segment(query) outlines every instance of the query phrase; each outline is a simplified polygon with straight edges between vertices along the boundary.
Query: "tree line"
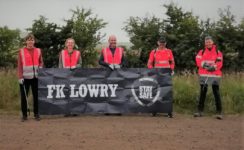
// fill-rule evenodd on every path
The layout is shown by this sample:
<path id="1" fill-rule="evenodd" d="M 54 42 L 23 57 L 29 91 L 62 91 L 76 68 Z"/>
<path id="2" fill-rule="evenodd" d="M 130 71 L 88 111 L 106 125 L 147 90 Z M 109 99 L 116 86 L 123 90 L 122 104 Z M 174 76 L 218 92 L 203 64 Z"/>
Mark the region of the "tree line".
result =
<path id="1" fill-rule="evenodd" d="M 244 17 L 238 24 L 235 17 L 231 12 L 230 7 L 223 9 L 219 9 L 219 18 L 216 22 L 210 19 L 203 20 L 189 11 L 185 11 L 180 7 L 173 3 L 162 6 L 166 8 L 166 17 L 158 18 L 154 16 L 138 17 L 134 17 L 132 16 L 126 20 L 125 25 L 123 29 L 128 33 L 132 47 L 121 46 L 125 47 L 127 64 L 128 67 L 146 67 L 146 65 L 150 51 L 155 48 L 157 39 L 161 36 L 165 36 L 167 40 L 167 47 L 172 49 L 176 63 L 176 70 L 181 71 L 187 70 L 190 71 L 195 71 L 195 56 L 198 51 L 204 47 L 204 37 L 208 35 L 212 36 L 220 51 L 222 51 L 224 55 L 224 70 L 229 71 L 243 71 L 244 67 Z M 91 9 L 77 8 L 72 11 L 72 18 L 65 20 L 65 25 L 61 26 L 48 21 L 48 19 L 41 15 L 37 20 L 34 20 L 32 26 L 26 30 L 28 32 L 32 32 L 36 37 L 36 46 L 42 49 L 44 61 L 46 67 L 57 67 L 58 63 L 58 57 L 59 53 L 64 47 L 65 38 L 73 37 L 76 42 L 76 48 L 80 50 L 83 62 L 83 67 L 92 67 L 97 66 L 98 52 L 95 47 L 101 42 L 105 35 L 99 31 L 106 26 L 107 22 L 93 14 Z M 15 67 L 18 50 L 23 44 L 23 40 L 21 37 L 21 31 L 17 29 L 12 30 L 5 26 L 6 27 L 0 27 L 0 67 L 2 68 Z"/>

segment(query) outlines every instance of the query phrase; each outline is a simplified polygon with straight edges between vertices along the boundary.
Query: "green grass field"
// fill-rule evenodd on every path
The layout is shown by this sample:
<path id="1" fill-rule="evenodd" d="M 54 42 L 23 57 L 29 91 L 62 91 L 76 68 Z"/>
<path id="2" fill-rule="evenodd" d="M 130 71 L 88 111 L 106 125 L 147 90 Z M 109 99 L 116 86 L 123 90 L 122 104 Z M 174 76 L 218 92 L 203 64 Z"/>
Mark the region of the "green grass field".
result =
<path id="1" fill-rule="evenodd" d="M 199 90 L 198 77 L 196 74 L 187 74 L 183 75 L 175 75 L 173 78 L 173 85 L 174 91 L 173 89 L 174 101 L 174 111 L 180 113 L 184 113 L 188 114 L 196 111 L 196 103 L 198 99 L 199 94 Z M 239 113 L 244 113 L 244 73 L 234 73 L 230 74 L 224 74 L 220 87 L 224 113 L 228 114 Z M 16 72 L 15 70 L 2 70 L 0 73 L 0 113 L 6 113 L 19 112 L 20 110 L 19 86 L 17 81 Z M 209 88 L 205 105 L 205 113 L 215 113 L 215 106 L 214 99 L 211 88 Z"/>
<path id="2" fill-rule="evenodd" d="M 174 111 L 181 113 L 191 113 L 195 111 L 196 111 L 196 105 L 199 97 L 200 89 L 198 78 L 197 74 L 189 74 L 185 75 L 181 75 L 181 76 L 176 75 L 173 80 L 174 91 Z M 220 86 L 220 92 L 222 100 L 222 104 L 224 113 L 230 114 L 237 113 L 243 113 L 244 103 L 244 73 L 233 73 L 231 74 L 225 74 L 222 79 Z M 214 97 L 213 95 L 211 85 L 208 89 L 207 97 L 205 103 L 205 112 L 208 113 L 215 113 L 215 104 Z"/>
<path id="3" fill-rule="evenodd" d="M 16 71 L 14 70 L 1 70 L 0 73 L 0 112 L 6 112 L 4 111 L 13 112 L 20 110 L 19 88 Z"/>

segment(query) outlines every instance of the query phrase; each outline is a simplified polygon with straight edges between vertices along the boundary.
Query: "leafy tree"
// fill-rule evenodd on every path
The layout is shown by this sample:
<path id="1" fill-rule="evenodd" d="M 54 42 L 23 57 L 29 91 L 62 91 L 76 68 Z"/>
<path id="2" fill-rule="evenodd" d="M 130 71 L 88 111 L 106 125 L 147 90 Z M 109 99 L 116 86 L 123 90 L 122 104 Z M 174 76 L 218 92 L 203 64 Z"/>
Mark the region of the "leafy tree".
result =
<path id="1" fill-rule="evenodd" d="M 156 47 L 157 40 L 159 36 L 165 36 L 167 40 L 167 47 L 171 48 L 175 56 L 176 60 L 177 69 L 191 69 L 196 66 L 194 60 L 196 51 L 199 49 L 200 38 L 199 37 L 202 31 L 200 25 L 198 17 L 193 16 L 192 12 L 183 12 L 182 8 L 176 6 L 176 5 L 172 3 L 168 5 L 163 6 L 167 8 L 166 14 L 169 18 L 161 20 L 153 16 L 154 17 L 147 17 L 143 18 L 135 17 L 130 17 L 128 21 L 126 22 L 125 31 L 129 34 L 131 43 L 134 45 L 131 49 L 137 50 L 141 50 L 140 56 L 139 60 L 140 60 L 139 64 L 145 64 L 146 64 L 150 50 Z M 142 65 L 140 66 L 146 66 Z"/>
<path id="2" fill-rule="evenodd" d="M 235 26 L 235 19 L 234 15 L 231 14 L 230 7 L 226 7 L 228 8 L 223 10 L 221 8 L 219 11 L 220 20 L 216 23 L 215 31 L 216 41 L 218 45 L 220 50 L 223 52 L 224 56 L 224 68 L 229 70 L 238 70 L 239 66 L 238 61 L 238 50 L 237 45 L 240 45 L 243 41 L 238 40 L 238 38 L 240 39 L 237 26 Z"/>
<path id="3" fill-rule="evenodd" d="M 16 66 L 16 58 L 18 50 L 20 43 L 20 31 L 16 29 L 14 30 L 12 30 L 5 26 L 6 27 L 0 27 L 0 67 L 5 67 L 3 68 Z"/>
<path id="4" fill-rule="evenodd" d="M 206 20 L 201 22 L 202 33 L 201 40 L 203 44 L 204 42 L 204 37 L 207 35 L 211 35 L 217 45 L 219 50 L 223 52 L 224 58 L 224 70 L 235 71 L 239 71 L 243 70 L 243 52 L 244 46 L 243 33 L 243 22 L 240 23 L 242 24 L 236 25 L 235 16 L 231 14 L 230 7 L 225 8 L 227 9 L 219 9 L 219 14 L 220 18 L 217 22 L 213 22 L 209 19 Z"/>
<path id="5" fill-rule="evenodd" d="M 213 39 L 216 39 L 215 32 L 216 23 L 211 21 L 209 17 L 206 21 L 201 21 L 200 27 L 202 30 L 202 32 L 200 36 L 199 46 L 200 48 L 204 48 L 204 40 L 206 36 L 212 36 Z"/>
<path id="6" fill-rule="evenodd" d="M 132 49 L 133 52 L 128 53 L 128 59 L 134 59 L 134 54 L 139 54 L 139 60 L 129 60 L 129 65 L 140 67 L 144 67 L 146 63 L 150 50 L 156 47 L 157 38 L 161 35 L 165 36 L 167 40 L 167 47 L 172 48 L 176 63 L 176 70 L 192 70 L 196 69 L 195 64 L 195 57 L 198 50 L 204 48 L 204 38 L 208 35 L 212 36 L 219 49 L 224 53 L 224 70 L 239 71 L 244 70 L 244 65 L 243 61 L 244 55 L 244 41 L 243 37 L 244 33 L 244 18 L 238 26 L 235 21 L 235 16 L 231 14 L 230 7 L 228 7 L 225 9 L 220 9 L 219 13 L 220 19 L 215 22 L 208 19 L 206 21 L 200 20 L 198 16 L 194 16 L 193 12 L 184 11 L 179 7 L 173 3 L 164 6 L 166 9 L 166 18 L 146 17 L 142 18 L 136 17 L 131 17 L 127 20 L 126 25 L 124 28 L 127 33 L 129 34 L 131 43 L 133 44 Z"/>
<path id="7" fill-rule="evenodd" d="M 145 66 L 145 64 L 138 63 L 142 61 L 139 60 L 140 56 L 140 52 L 139 50 L 135 51 L 137 50 L 131 50 L 125 49 L 125 51 L 126 63 L 127 67 L 134 68 L 140 68 L 141 66 Z"/>
<path id="8" fill-rule="evenodd" d="M 243 37 L 244 33 L 244 17 L 238 27 L 237 36 L 236 46 L 238 53 L 238 59 L 237 57 L 238 62 L 237 67 L 238 65 L 238 71 L 244 71 L 244 35 Z"/>
<path id="9" fill-rule="evenodd" d="M 128 33 L 130 37 L 130 41 L 133 45 L 131 48 L 135 51 L 134 54 L 140 55 L 138 60 L 130 60 L 128 59 L 129 62 L 132 62 L 133 66 L 131 67 L 145 67 L 148 59 L 149 54 L 151 50 L 157 47 L 157 40 L 159 37 L 162 31 L 163 25 L 161 21 L 159 19 L 154 16 L 150 17 L 141 18 L 137 17 L 131 17 L 127 20 L 126 24 L 127 24 L 124 28 L 124 30 Z M 128 54 L 129 59 L 130 57 L 134 59 L 133 57 L 133 52 L 129 52 Z"/>
<path id="10" fill-rule="evenodd" d="M 76 10 L 71 10 L 73 14 L 71 19 L 65 20 L 66 24 L 65 26 L 60 27 L 56 24 L 47 22 L 47 18 L 40 16 L 39 20 L 34 20 L 33 26 L 27 30 L 31 32 L 37 37 L 36 46 L 43 50 L 43 56 L 44 62 L 46 67 L 54 67 L 58 65 L 58 59 L 60 51 L 64 48 L 65 40 L 68 38 L 74 38 L 76 42 L 76 48 L 80 50 L 83 62 L 83 66 L 93 65 L 97 55 L 97 51 L 94 49 L 104 35 L 101 36 L 99 30 L 105 27 L 106 23 L 102 19 L 98 19 L 97 16 L 92 16 L 92 11 L 90 10 L 81 9 L 77 8 Z"/>
<path id="11" fill-rule="evenodd" d="M 63 43 L 61 43 L 62 36 L 59 33 L 60 29 L 57 24 L 47 22 L 47 18 L 43 17 L 45 16 L 40 16 L 39 19 L 35 20 L 34 21 L 31 28 L 27 29 L 35 35 L 36 39 L 36 47 L 41 48 L 42 50 L 43 58 L 45 66 L 46 67 L 54 67 L 58 65 L 58 58 L 61 47 Z"/>
<path id="12" fill-rule="evenodd" d="M 201 39 L 200 37 L 202 30 L 200 27 L 199 19 L 196 15 L 195 17 L 192 12 L 184 12 L 181 7 L 177 7 L 175 4 L 171 3 L 172 4 L 166 5 L 163 6 L 167 9 L 166 14 L 168 18 L 164 20 L 165 24 L 165 27 L 166 37 L 168 40 L 168 47 L 169 47 L 173 50 L 174 58 L 175 56 L 176 68 L 179 70 L 183 70 L 185 69 L 190 70 L 195 67 L 195 57 L 196 53 L 199 49 L 199 44 Z"/>
<path id="13" fill-rule="evenodd" d="M 97 58 L 97 52 L 95 49 L 96 46 L 99 42 L 105 35 L 100 35 L 102 34 L 98 31 L 101 29 L 105 27 L 107 23 L 102 20 L 104 19 L 100 19 L 96 16 L 93 16 L 93 14 L 91 10 L 87 10 L 83 8 L 82 9 L 76 8 L 76 10 L 71 10 L 73 14 L 71 19 L 67 20 L 66 19 L 66 24 L 67 25 L 62 28 L 61 33 L 65 33 L 67 38 L 69 37 L 73 37 L 75 39 L 77 47 L 80 51 L 82 57 L 83 67 L 92 66 L 94 65 Z"/>

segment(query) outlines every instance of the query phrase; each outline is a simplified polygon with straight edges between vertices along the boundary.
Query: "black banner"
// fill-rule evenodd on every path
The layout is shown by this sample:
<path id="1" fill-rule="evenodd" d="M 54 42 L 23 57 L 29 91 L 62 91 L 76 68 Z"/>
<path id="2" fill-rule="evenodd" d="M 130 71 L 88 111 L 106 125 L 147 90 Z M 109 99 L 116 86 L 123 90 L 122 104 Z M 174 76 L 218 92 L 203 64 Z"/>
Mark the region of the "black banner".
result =
<path id="1" fill-rule="evenodd" d="M 108 69 L 100 68 L 83 68 L 74 70 L 51 68 L 39 69 L 38 91 L 39 107 L 39 113 L 44 115 L 65 114 L 80 114 L 87 113 L 91 114 L 116 113 L 136 113 L 140 112 L 145 113 L 159 112 L 164 113 L 172 113 L 172 81 L 169 70 L 165 69 L 130 68 L 126 69 L 120 69 L 112 71 Z"/>

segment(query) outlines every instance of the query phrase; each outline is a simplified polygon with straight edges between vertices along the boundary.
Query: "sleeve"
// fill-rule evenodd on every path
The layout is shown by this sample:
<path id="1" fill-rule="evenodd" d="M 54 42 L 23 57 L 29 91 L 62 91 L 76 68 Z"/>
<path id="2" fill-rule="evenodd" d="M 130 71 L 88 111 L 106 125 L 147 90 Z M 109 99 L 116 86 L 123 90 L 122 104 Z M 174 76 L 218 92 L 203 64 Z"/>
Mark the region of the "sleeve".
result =
<path id="1" fill-rule="evenodd" d="M 216 70 L 220 70 L 222 68 L 223 64 L 223 55 L 219 50 L 218 55 L 216 61 Z M 218 60 L 218 61 L 217 62 L 217 60 Z"/>
<path id="2" fill-rule="evenodd" d="M 19 79 L 23 78 L 23 65 L 22 61 L 21 50 L 19 50 L 18 57 L 18 65 L 17 69 L 18 77 Z"/>
<path id="3" fill-rule="evenodd" d="M 169 53 L 169 58 L 170 66 L 171 70 L 174 70 L 175 66 L 174 56 L 173 55 L 172 50 L 170 50 Z"/>
<path id="4" fill-rule="evenodd" d="M 62 57 L 62 50 L 59 55 L 59 62 L 58 66 L 59 68 L 63 68 Z"/>
<path id="5" fill-rule="evenodd" d="M 99 62 L 100 65 L 105 67 L 109 67 L 109 64 L 105 62 L 104 61 L 103 51 L 102 49 L 100 57 Z"/>
<path id="6" fill-rule="evenodd" d="M 121 66 L 121 67 L 125 68 L 127 65 L 126 60 L 124 55 L 123 53 L 121 60 L 122 58 L 121 63 L 122 61 Z"/>
<path id="7" fill-rule="evenodd" d="M 147 65 L 147 67 L 151 69 L 152 68 L 155 66 L 153 64 L 154 60 L 154 56 L 155 50 L 152 50 L 150 53 Z"/>
<path id="8" fill-rule="evenodd" d="M 78 61 L 76 67 L 77 68 L 81 68 L 82 66 L 82 60 L 80 52 L 79 51 L 79 56 Z"/>
<path id="9" fill-rule="evenodd" d="M 196 58 L 196 63 L 197 67 L 201 68 L 203 66 L 202 61 L 203 63 L 202 58 L 202 50 L 200 50 L 196 56 L 195 60 Z"/>
<path id="10" fill-rule="evenodd" d="M 39 64 L 39 68 L 43 68 L 44 66 L 43 57 L 42 56 L 42 52 L 40 48 L 40 53 Z"/>

